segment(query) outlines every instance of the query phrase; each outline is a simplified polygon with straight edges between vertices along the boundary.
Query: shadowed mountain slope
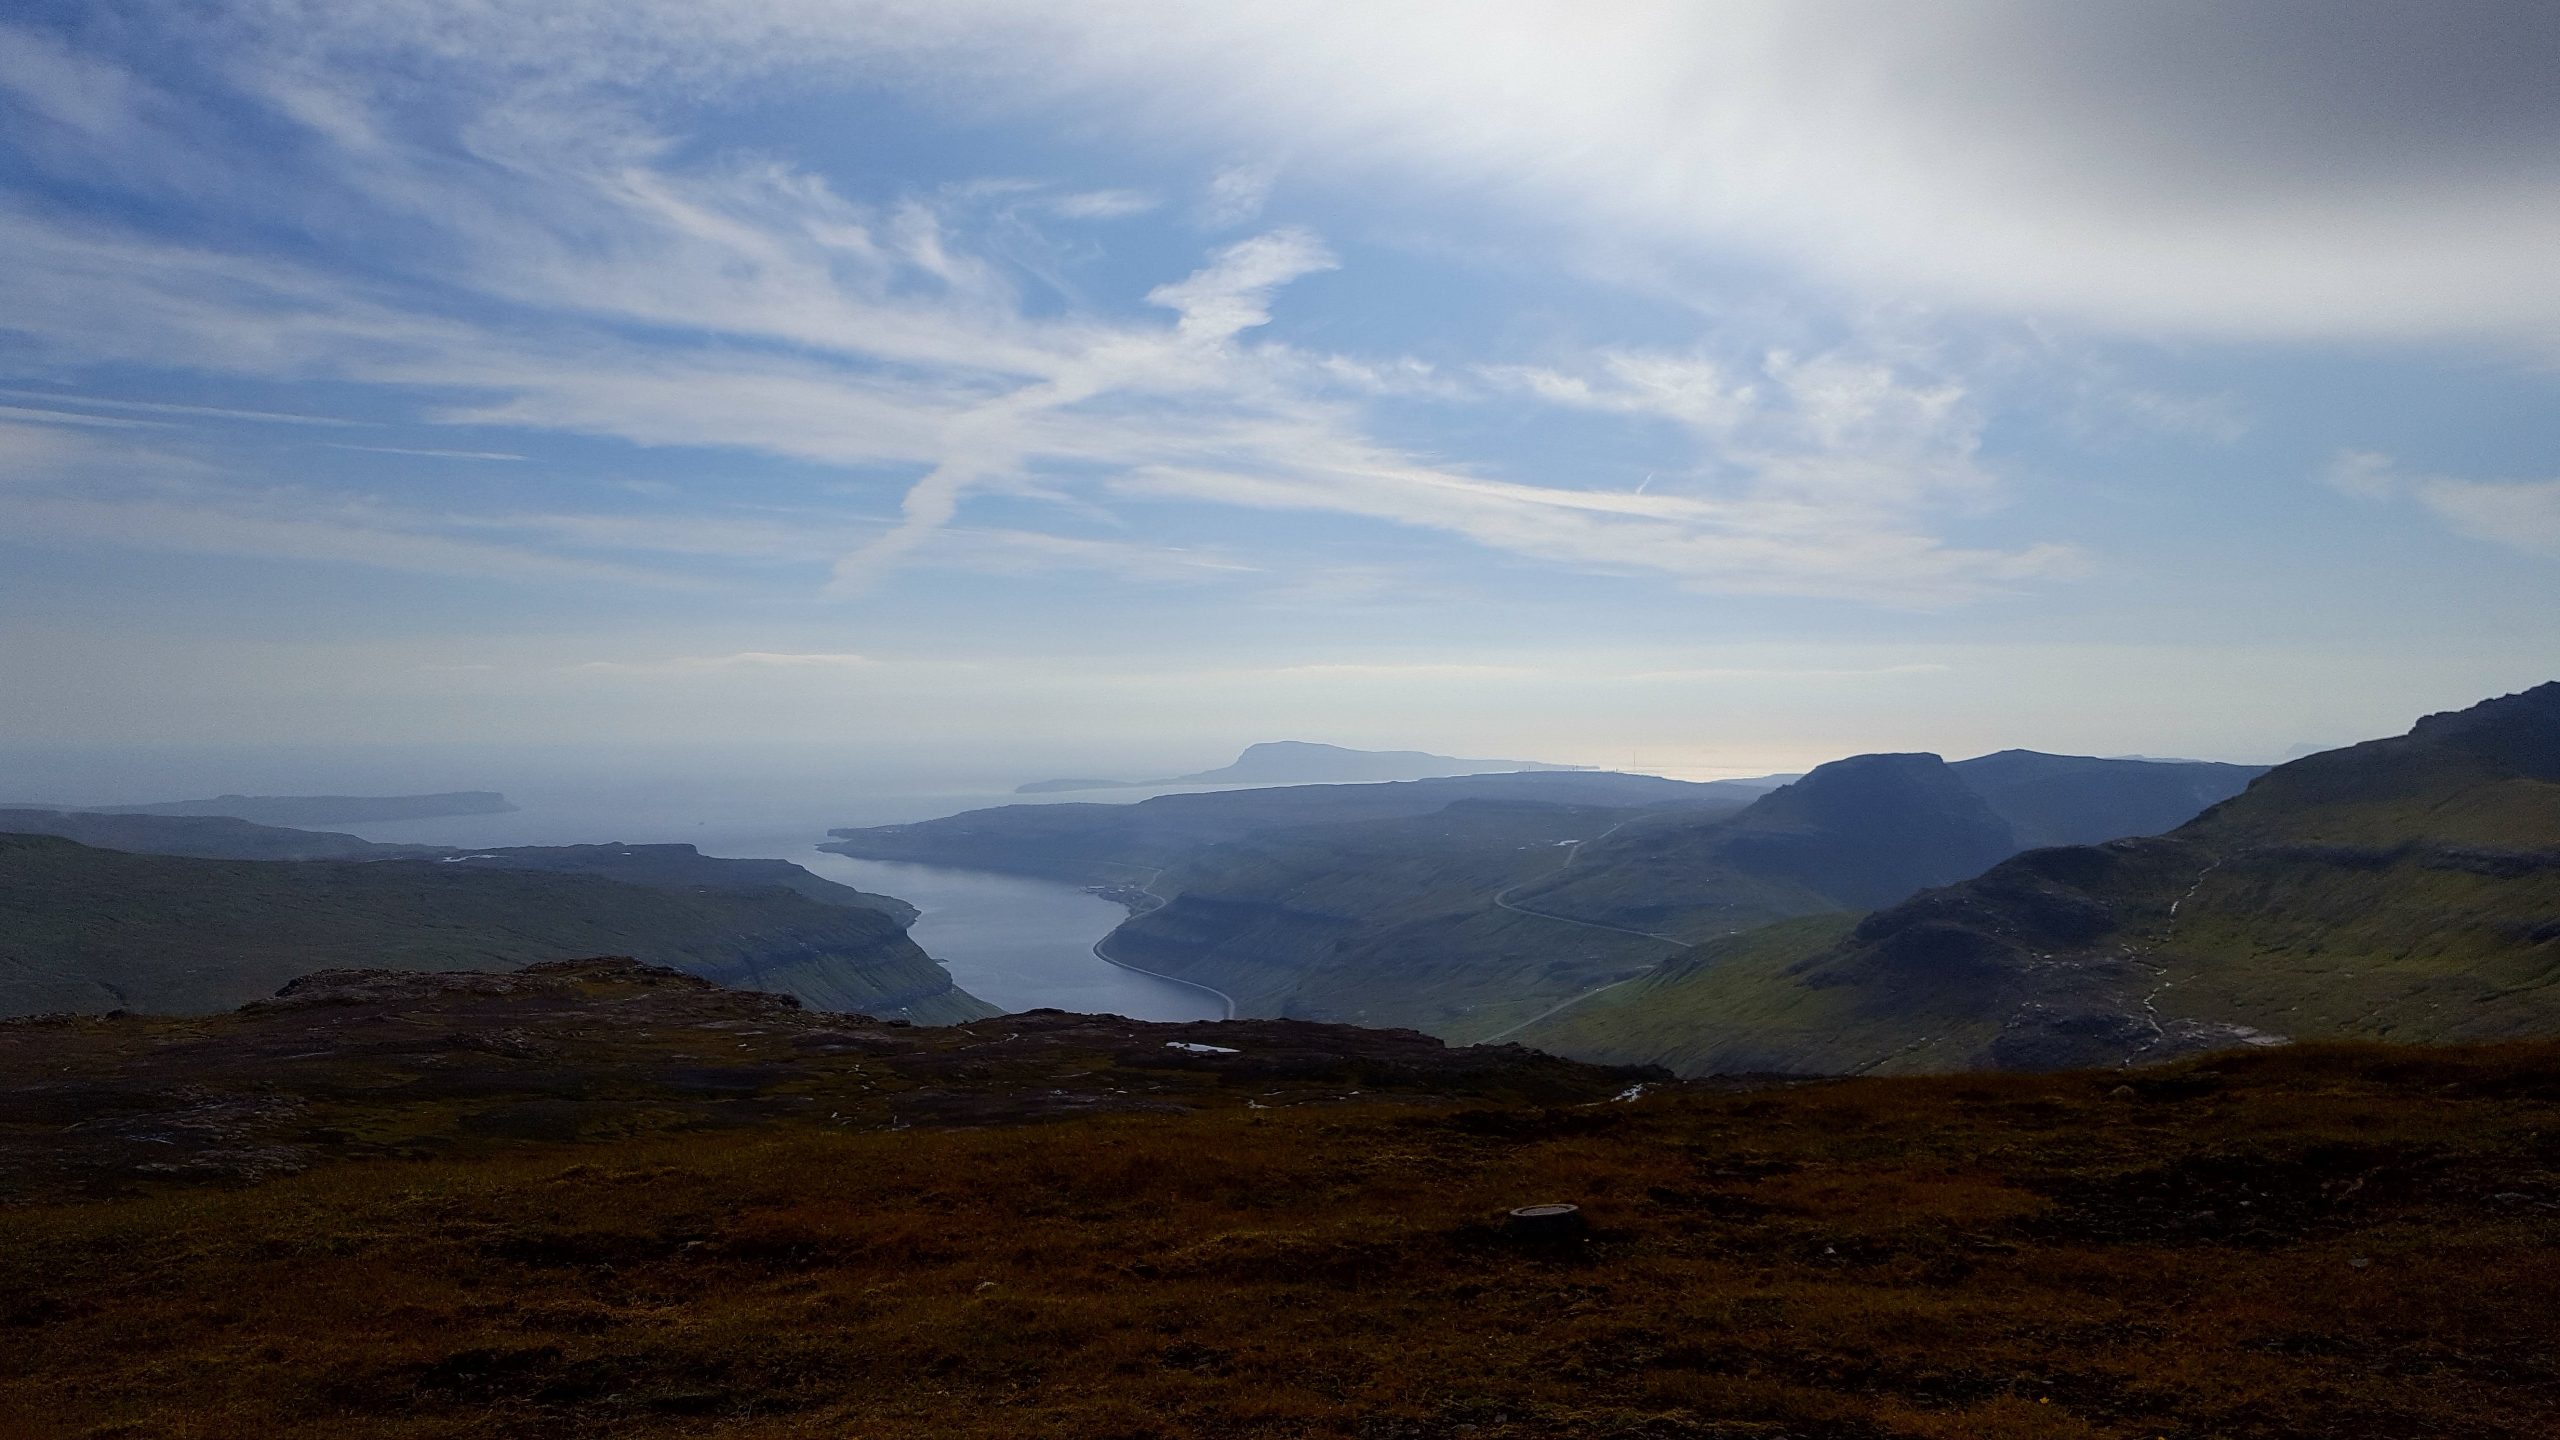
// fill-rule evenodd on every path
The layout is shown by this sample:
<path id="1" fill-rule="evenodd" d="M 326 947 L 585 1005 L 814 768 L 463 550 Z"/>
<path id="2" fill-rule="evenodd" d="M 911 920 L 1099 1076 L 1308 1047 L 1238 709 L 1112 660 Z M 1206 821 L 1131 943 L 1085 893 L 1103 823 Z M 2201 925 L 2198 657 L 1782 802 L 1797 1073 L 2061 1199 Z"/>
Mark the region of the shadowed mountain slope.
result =
<path id="1" fill-rule="evenodd" d="M 2115 839 L 2166 832 L 2240 792 L 2268 767 L 2207 762 L 2110 759 L 2009 750 L 1951 764 L 1949 768 L 2013 828 L 2015 843 L 2021 848 L 2100 843 Z"/>
<path id="2" fill-rule="evenodd" d="M 2560 683 L 2423 720 L 2408 734 L 2309 757 L 2269 771 L 2245 792 L 2165 836 L 2027 852 L 1970 881 L 1925 893 L 1856 922 L 1814 922 L 1711 942 L 1656 975 L 1532 1028 L 1536 1041 L 1571 1054 L 1648 1057 L 1692 1072 L 1733 1068 L 1829 1071 L 2045 1067 L 2155 1060 L 2216 1046 L 2332 1036 L 2448 1041 L 2560 1033 Z"/>
<path id="3" fill-rule="evenodd" d="M 845 854 L 1033 871 L 1145 888 L 1141 909 L 1103 944 L 1111 959 L 1227 993 L 1243 1013 L 1410 1026 L 1460 1041 L 1498 1037 L 1593 988 L 1632 980 L 1688 943 L 1794 916 L 1875 907 L 1978 872 L 2018 850 L 2017 825 L 1980 794 L 1963 769 L 1928 755 L 1866 755 L 1832 763 L 1774 791 L 1749 782 L 1696 785 L 1603 773 L 1487 776 L 1404 785 L 1308 787 L 1160 798 L 1135 805 L 1018 806 L 839 836 Z M 2098 824 L 2130 799 L 2185 816 L 2199 768 L 2232 787 L 2248 770 L 2020 755 L 2001 793 L 2031 796 L 2053 823 Z"/>
<path id="4" fill-rule="evenodd" d="M 1697 938 L 1788 916 L 1889 904 L 1925 887 L 1973 875 L 2017 850 L 2012 827 L 1934 754 L 1877 754 L 1830 762 L 1727 819 L 1703 823 L 1685 815 L 1638 819 L 1582 847 L 1569 867 L 1516 897 L 1524 907 L 1590 922 Z"/>
<path id="5" fill-rule="evenodd" d="M 833 842 L 819 848 L 859 857 L 1038 875 L 1086 884 L 1124 884 L 1140 881 L 1206 847 L 1282 828 L 1404 818 L 1436 812 L 1459 800 L 1486 799 L 1604 807 L 1695 806 L 1703 813 L 1731 813 L 1757 793 L 1749 784 L 1693 783 L 1609 772 L 1553 772 L 1462 776 L 1398 783 L 1293 786 L 1157 797 L 1132 804 L 1077 802 L 1002 806 L 906 825 L 831 830 Z"/>
<path id="6" fill-rule="evenodd" d="M 2031 845 L 2105 840 L 2169 829 L 2242 789 L 2258 768 L 2200 763 L 2109 760 L 2008 751 L 1950 765 L 1929 754 L 1868 754 L 1826 764 L 1726 820 L 1664 815 L 1635 821 L 1579 851 L 1571 868 L 1518 897 L 1525 906 L 1578 919 L 1703 939 L 1783 918 L 1832 910 L 1862 911 L 1897 902 L 1923 888 L 1964 879 Z"/>
<path id="7" fill-rule="evenodd" d="M 901 920 L 868 906 L 817 901 L 787 888 L 663 887 L 582 874 L 418 861 L 236 861 L 126 854 L 45 836 L 0 835 L 0 1014 L 63 1011 L 203 1012 L 240 1004 L 333 959 L 410 971 L 505 967 L 598 952 L 626 953 L 722 983 L 787 992 L 816 1007 L 942 1022 L 992 1014 L 906 936 Z"/>
<path id="8" fill-rule="evenodd" d="M 873 909 L 889 915 L 903 928 L 920 915 L 914 906 L 898 898 L 864 891 L 816 875 L 786 860 L 704 856 L 691 844 L 612 844 L 518 847 L 451 852 L 443 862 L 467 870 L 507 869 L 597 876 L 631 884 L 681 890 L 700 889 L 749 891 L 783 889 L 822 904 Z"/>
<path id="9" fill-rule="evenodd" d="M 1133 917 L 1107 936 L 1101 949 L 1114 960 L 1220 990 L 1246 1015 L 1280 1015 L 1361 1024 L 1409 1026 L 1458 1041 L 1484 1039 L 1588 988 L 1643 972 L 1673 948 L 1648 936 L 1556 923 L 1504 909 L 1493 898 L 1550 873 L 1568 848 L 1624 820 L 1624 810 L 1478 800 L 1462 801 L 1426 816 L 1275 831 L 1203 850 L 1152 881 L 1152 891 L 1169 902 Z"/>

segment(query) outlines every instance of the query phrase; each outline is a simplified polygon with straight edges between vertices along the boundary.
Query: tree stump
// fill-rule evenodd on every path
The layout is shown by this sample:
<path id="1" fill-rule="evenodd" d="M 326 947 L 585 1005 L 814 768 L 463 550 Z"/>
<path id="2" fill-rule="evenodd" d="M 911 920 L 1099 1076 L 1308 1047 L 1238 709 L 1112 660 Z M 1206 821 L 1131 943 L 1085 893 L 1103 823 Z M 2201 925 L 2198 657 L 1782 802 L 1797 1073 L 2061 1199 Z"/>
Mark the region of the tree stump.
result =
<path id="1" fill-rule="evenodd" d="M 1587 1223 L 1578 1206 L 1567 1204 L 1539 1204 L 1515 1208 L 1507 1215 L 1505 1233 L 1515 1240 L 1532 1243 L 1551 1244 L 1580 1240 L 1587 1234 Z"/>

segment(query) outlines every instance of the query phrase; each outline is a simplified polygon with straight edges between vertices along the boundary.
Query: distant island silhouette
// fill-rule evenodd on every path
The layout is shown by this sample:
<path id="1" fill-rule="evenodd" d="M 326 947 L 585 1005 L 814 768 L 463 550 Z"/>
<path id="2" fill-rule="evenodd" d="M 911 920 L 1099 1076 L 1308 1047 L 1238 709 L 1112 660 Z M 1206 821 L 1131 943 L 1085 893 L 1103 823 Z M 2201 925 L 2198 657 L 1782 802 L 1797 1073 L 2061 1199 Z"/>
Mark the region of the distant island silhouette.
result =
<path id="1" fill-rule="evenodd" d="M 1014 793 L 1029 794 L 1213 784 L 1295 784 L 1408 781 L 1479 773 L 1588 770 L 1594 767 L 1519 760 L 1458 758 L 1417 751 L 1369 751 L 1304 741 L 1279 741 L 1250 744 L 1230 766 L 1183 775 L 1149 780 L 1074 778 L 1044 780 L 1019 786 Z"/>

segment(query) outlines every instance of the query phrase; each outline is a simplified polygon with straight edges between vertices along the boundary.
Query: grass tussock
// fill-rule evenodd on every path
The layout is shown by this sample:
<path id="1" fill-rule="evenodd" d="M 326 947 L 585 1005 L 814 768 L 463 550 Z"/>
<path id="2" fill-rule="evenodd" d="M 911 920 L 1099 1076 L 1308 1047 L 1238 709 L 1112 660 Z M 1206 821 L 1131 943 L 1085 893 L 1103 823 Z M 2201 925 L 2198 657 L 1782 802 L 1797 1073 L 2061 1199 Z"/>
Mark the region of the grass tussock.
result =
<path id="1" fill-rule="evenodd" d="M 174 1188 L 0 1213 L 0 1435 L 38 1437 L 1008 1437 L 1816 1437 L 1831 1440 L 2131 1440 L 2135 1437 L 2544 1436 L 2559 1433 L 2560 1046 L 2437 1052 L 2342 1047 L 2231 1057 L 2124 1081 L 2119 1074 L 1879 1080 L 1747 1094 L 1669 1093 L 1602 1107 L 1352 1106 L 1085 1119 L 1004 1129 L 847 1132 L 794 1124 L 575 1143 L 507 1141 L 425 1160 L 342 1160 L 241 1189 Z M 1559 1198 L 1585 1205 L 1593 1235 L 1564 1249 L 1522 1248 L 1496 1222 L 1506 1207 Z"/>

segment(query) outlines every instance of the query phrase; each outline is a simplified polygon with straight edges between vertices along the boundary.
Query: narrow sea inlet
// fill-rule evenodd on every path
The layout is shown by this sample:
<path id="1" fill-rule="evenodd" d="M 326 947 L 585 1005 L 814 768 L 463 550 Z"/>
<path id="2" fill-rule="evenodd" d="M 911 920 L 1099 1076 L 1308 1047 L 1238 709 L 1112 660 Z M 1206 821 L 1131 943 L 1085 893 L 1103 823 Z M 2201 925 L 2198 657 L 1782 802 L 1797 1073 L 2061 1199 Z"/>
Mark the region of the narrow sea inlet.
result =
<path id="1" fill-rule="evenodd" d="M 974 871 L 852 858 L 812 849 L 784 856 L 829 879 L 906 900 L 924 912 L 909 932 L 928 953 L 943 961 L 959 987 L 1009 1012 L 1045 1007 L 1158 1021 L 1217 1020 L 1226 1012 L 1212 992 L 1111 965 L 1094 954 L 1092 946 L 1127 915 L 1124 907 L 1060 882 Z"/>

